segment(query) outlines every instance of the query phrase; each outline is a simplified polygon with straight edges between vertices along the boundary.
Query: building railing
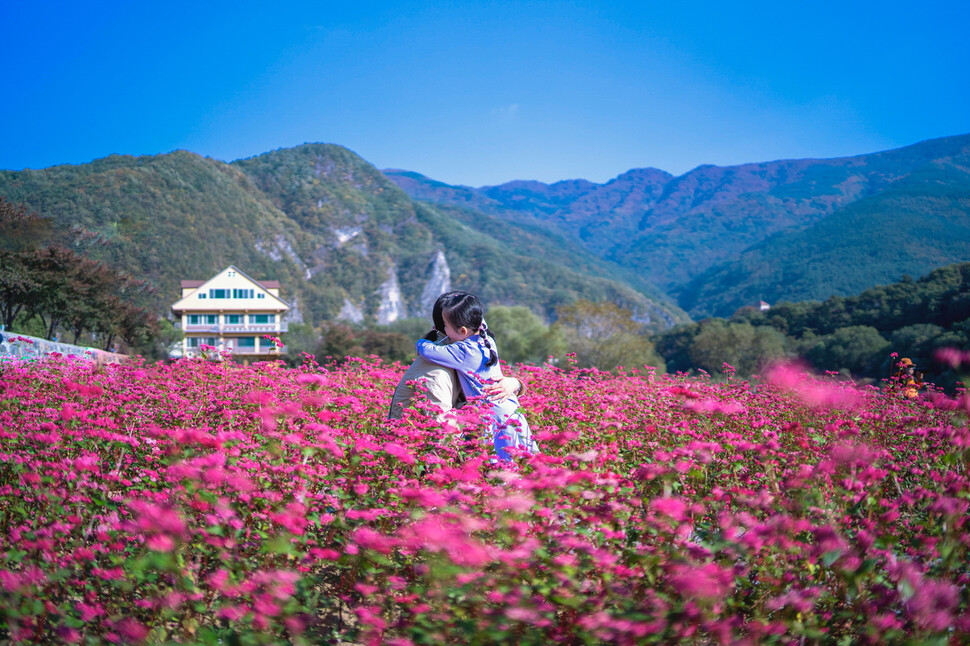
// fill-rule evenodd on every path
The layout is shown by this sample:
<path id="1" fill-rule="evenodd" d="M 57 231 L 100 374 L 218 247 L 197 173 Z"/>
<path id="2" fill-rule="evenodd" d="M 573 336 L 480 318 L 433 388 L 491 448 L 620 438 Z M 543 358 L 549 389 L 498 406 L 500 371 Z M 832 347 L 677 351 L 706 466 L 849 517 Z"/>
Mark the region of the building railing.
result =
<path id="1" fill-rule="evenodd" d="M 231 347 L 225 348 L 235 356 L 278 356 L 287 354 L 287 350 L 286 345 L 279 349 L 272 347 L 261 346 L 258 350 L 253 347 L 243 348 Z M 201 348 L 187 348 L 184 356 L 187 358 L 192 358 L 201 356 Z"/>
<path id="2" fill-rule="evenodd" d="M 279 323 L 255 324 L 225 324 L 221 326 L 217 324 L 185 324 L 183 331 L 186 333 L 277 333 L 286 333 L 288 326 L 284 321 Z"/>
<path id="3" fill-rule="evenodd" d="M 233 354 L 237 355 L 246 354 L 271 355 L 282 354 L 286 354 L 287 350 L 285 345 L 280 350 L 272 347 L 261 346 L 258 350 L 252 347 L 232 347 L 230 348 Z"/>

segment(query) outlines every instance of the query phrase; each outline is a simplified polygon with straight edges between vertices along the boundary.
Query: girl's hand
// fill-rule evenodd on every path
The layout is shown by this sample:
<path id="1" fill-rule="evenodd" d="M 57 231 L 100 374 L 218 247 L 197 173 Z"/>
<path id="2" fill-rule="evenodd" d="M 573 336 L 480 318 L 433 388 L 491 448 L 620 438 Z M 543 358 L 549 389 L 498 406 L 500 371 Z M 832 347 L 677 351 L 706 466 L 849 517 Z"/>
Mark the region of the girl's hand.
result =
<path id="1" fill-rule="evenodd" d="M 502 380 L 483 386 L 483 392 L 490 402 L 501 402 L 506 400 L 510 397 L 517 394 L 522 386 L 521 382 L 517 379 L 513 377 L 503 377 Z"/>

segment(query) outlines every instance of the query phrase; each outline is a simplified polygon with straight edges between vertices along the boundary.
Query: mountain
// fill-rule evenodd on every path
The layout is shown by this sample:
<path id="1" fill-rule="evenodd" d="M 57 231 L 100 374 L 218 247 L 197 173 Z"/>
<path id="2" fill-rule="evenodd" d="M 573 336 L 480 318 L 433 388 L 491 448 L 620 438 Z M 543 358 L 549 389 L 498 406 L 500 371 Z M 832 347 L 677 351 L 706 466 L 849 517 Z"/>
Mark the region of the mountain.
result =
<path id="1" fill-rule="evenodd" d="M 292 239 L 298 235 L 298 228 L 257 189 L 247 176 L 229 165 L 182 150 L 165 155 L 138 157 L 117 155 L 80 165 L 62 165 L 40 170 L 0 171 L 0 193 L 13 202 L 26 204 L 31 210 L 52 218 L 59 229 L 69 230 L 80 252 L 153 283 L 159 292 L 159 312 L 178 299 L 180 279 L 204 279 L 230 264 L 237 264 L 259 278 L 278 278 L 285 284 L 293 284 L 303 273 L 293 262 L 279 262 L 259 250 L 279 237 Z"/>
<path id="2" fill-rule="evenodd" d="M 180 279 L 206 277 L 233 263 L 257 279 L 279 279 L 296 312 L 315 323 L 334 318 L 387 322 L 410 315 L 425 316 L 434 298 L 447 286 L 478 292 L 488 304 L 526 305 L 544 316 L 553 317 L 556 306 L 581 298 L 613 300 L 629 307 L 655 330 L 688 318 L 660 292 L 646 295 L 611 275 L 604 263 L 581 247 L 545 231 L 519 228 L 479 212 L 469 213 L 416 202 L 371 165 L 340 145 L 308 144 L 226 164 L 185 151 L 146 157 L 114 156 L 87 164 L 59 166 L 40 170 L 0 171 L 0 194 L 54 220 L 59 229 L 70 230 L 79 251 L 154 282 L 158 290 L 158 310 L 163 313 L 177 298 Z"/>
<path id="3" fill-rule="evenodd" d="M 407 316 L 425 316 L 434 297 L 447 287 L 478 292 L 488 304 L 524 305 L 551 319 L 557 306 L 581 298 L 619 302 L 654 331 L 687 320 L 689 316 L 727 315 L 743 304 L 825 298 L 834 294 L 849 294 L 954 262 L 969 260 L 970 135 L 931 140 L 896 150 L 839 159 L 778 161 L 726 167 L 702 166 L 678 177 L 653 168 L 633 169 L 603 184 L 574 179 L 550 184 L 525 180 L 484 187 L 450 186 L 409 171 L 380 171 L 347 149 L 330 144 L 307 144 L 225 164 L 187 151 L 140 157 L 117 155 L 85 164 L 0 173 L 0 194 L 54 220 L 83 253 L 155 283 L 160 313 L 177 299 L 179 279 L 206 277 L 233 263 L 257 279 L 280 279 L 297 318 L 388 322 Z"/>
<path id="4" fill-rule="evenodd" d="M 430 309 L 425 291 L 441 252 L 454 287 L 478 293 L 489 304 L 525 304 L 544 316 L 553 317 L 556 305 L 582 298 L 617 301 L 635 311 L 643 321 L 660 328 L 686 319 L 683 312 L 652 286 L 644 282 L 640 292 L 614 277 L 598 258 L 553 233 L 515 223 L 499 222 L 483 213 L 417 203 L 378 170 L 343 147 L 321 144 L 309 144 L 234 162 L 273 203 L 304 231 L 315 236 L 316 247 L 300 249 L 303 258 L 314 258 L 308 271 L 314 276 L 322 274 L 324 299 L 329 302 L 316 318 L 331 317 L 336 310 L 355 308 L 366 313 L 375 312 L 393 283 L 398 284 L 405 303 L 412 303 L 412 314 Z M 355 301 L 346 294 L 348 285 L 358 285 Z"/>
<path id="5" fill-rule="evenodd" d="M 797 299 L 808 294 L 780 273 L 771 274 L 775 287 L 769 291 L 745 274 L 784 258 L 789 275 L 798 276 L 811 266 L 811 294 L 853 293 L 903 275 L 867 259 L 881 252 L 870 248 L 881 232 L 906 230 L 911 223 L 887 224 L 897 218 L 923 218 L 933 206 L 924 201 L 916 211 L 897 208 L 913 190 L 913 200 L 923 200 L 919 180 L 905 181 L 939 165 L 962 165 L 970 149 L 970 134 L 927 141 L 894 150 L 845 158 L 786 160 L 726 167 L 702 166 L 676 178 L 656 169 L 634 169 L 602 185 L 578 180 L 549 184 L 519 181 L 491 187 L 452 187 L 411 172 L 387 171 L 388 177 L 415 198 L 435 203 L 474 205 L 504 219 L 528 222 L 562 232 L 611 265 L 638 275 L 671 295 L 693 316 L 731 313 L 725 309 L 766 298 Z M 930 235 L 916 235 L 918 242 L 905 245 L 896 265 L 918 274 L 944 264 L 968 259 L 966 249 Z M 872 209 L 872 217 L 854 220 L 860 252 L 837 244 L 840 232 L 830 224 L 855 212 L 848 208 L 859 201 L 861 210 Z M 949 172 L 926 181 L 941 182 L 959 192 L 966 178 L 959 172 Z M 776 237 L 799 236 L 801 242 L 785 249 L 768 246 L 762 256 L 757 250 Z M 876 199 L 891 188 L 897 191 L 889 202 Z M 824 252 L 830 247 L 839 248 L 838 260 Z M 706 289 L 711 273 L 721 278 Z"/>
<path id="6" fill-rule="evenodd" d="M 917 276 L 949 263 L 970 259 L 970 158 L 969 154 L 932 162 L 901 178 L 884 191 L 849 204 L 807 228 L 774 236 L 744 251 L 738 259 L 713 268 L 691 281 L 680 294 L 680 303 L 696 315 L 727 315 L 743 305 L 760 301 L 822 301 L 833 295 L 847 296 L 858 292 L 860 287 L 897 281 L 905 275 Z"/>

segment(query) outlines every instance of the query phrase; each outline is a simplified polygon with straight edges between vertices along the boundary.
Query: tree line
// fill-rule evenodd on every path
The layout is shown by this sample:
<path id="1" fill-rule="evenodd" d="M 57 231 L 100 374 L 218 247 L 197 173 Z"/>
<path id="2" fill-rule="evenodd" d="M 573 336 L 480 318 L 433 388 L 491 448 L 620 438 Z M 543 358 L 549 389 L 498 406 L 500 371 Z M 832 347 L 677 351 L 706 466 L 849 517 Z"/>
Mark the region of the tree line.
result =
<path id="1" fill-rule="evenodd" d="M 502 359 L 510 363 L 572 362 L 580 367 L 594 367 L 605 370 L 651 366 L 659 371 L 697 373 L 703 371 L 719 379 L 729 364 L 732 373 L 745 377 L 759 373 L 768 363 L 780 359 L 799 359 L 820 372 L 830 371 L 864 382 L 877 383 L 890 376 L 896 357 L 909 357 L 924 370 L 929 380 L 950 390 L 960 376 L 934 360 L 939 348 L 970 349 L 970 262 L 945 266 L 917 280 L 907 277 L 894 284 L 875 287 L 853 297 L 833 297 L 821 302 L 781 303 L 765 311 L 751 307 L 742 308 L 729 318 L 709 318 L 654 333 L 629 310 L 608 302 L 579 301 L 556 308 L 556 320 L 548 325 L 526 307 L 493 306 L 487 314 L 490 329 L 496 335 Z M 394 361 L 409 362 L 414 356 L 414 340 L 428 330 L 428 321 L 410 319 L 385 328 L 363 328 L 332 322 L 320 328 L 292 326 L 287 341 L 289 348 L 299 347 L 322 361 L 375 354 Z"/>
<path id="2" fill-rule="evenodd" d="M 891 374 L 895 358 L 906 356 L 923 368 L 931 382 L 949 388 L 955 385 L 959 375 L 934 361 L 936 352 L 942 348 L 970 349 L 970 263 L 959 263 L 940 268 L 917 280 L 907 276 L 893 284 L 874 287 L 852 297 L 832 297 L 826 300 L 779 304 L 765 311 L 749 307 L 740 309 L 729 319 L 708 319 L 668 330 L 653 337 L 670 371 L 703 369 L 713 373 L 720 373 L 720 362 L 728 362 L 742 374 L 753 374 L 769 360 L 781 357 L 798 357 L 819 371 L 835 371 L 858 380 L 877 382 Z"/>
<path id="3" fill-rule="evenodd" d="M 579 300 L 571 304 L 557 307 L 557 320 L 550 325 L 525 306 L 494 306 L 489 308 L 486 317 L 489 328 L 496 338 L 501 359 L 510 364 L 524 363 L 539 364 L 549 361 L 610 370 L 619 365 L 632 367 L 653 366 L 663 369 L 664 359 L 655 351 L 653 342 L 644 331 L 643 323 L 635 321 L 630 310 L 609 302 L 596 303 L 586 300 Z M 409 363 L 415 358 L 415 342 L 431 328 L 430 320 L 413 318 L 396 322 L 387 326 L 356 326 L 340 322 L 328 322 L 319 327 L 307 325 L 290 325 L 286 338 L 289 362 L 296 365 L 302 361 L 304 353 L 312 356 L 321 364 L 333 361 L 342 362 L 348 357 L 380 356 L 383 360 Z"/>
<path id="4" fill-rule="evenodd" d="M 99 347 L 108 351 L 120 340 L 132 348 L 146 348 L 159 336 L 159 322 L 149 308 L 142 305 L 154 296 L 154 291 L 148 283 L 72 251 L 66 235 L 56 230 L 51 221 L 0 197 L 0 320 L 7 329 L 72 343 L 96 341 Z"/>

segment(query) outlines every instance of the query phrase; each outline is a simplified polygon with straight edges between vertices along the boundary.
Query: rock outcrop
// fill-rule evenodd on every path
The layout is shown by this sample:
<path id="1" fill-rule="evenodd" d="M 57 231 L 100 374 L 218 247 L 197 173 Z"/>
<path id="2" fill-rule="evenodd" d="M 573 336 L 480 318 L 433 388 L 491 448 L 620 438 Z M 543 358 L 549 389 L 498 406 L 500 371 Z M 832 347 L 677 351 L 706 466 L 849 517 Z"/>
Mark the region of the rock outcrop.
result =
<path id="1" fill-rule="evenodd" d="M 420 315 L 430 316 L 434 303 L 439 295 L 451 290 L 451 276 L 450 269 L 443 251 L 439 248 L 428 267 L 428 281 L 422 291 L 419 302 Z"/>
<path id="2" fill-rule="evenodd" d="M 397 266 L 393 264 L 388 267 L 388 277 L 381 285 L 378 290 L 380 297 L 380 303 L 377 310 L 376 317 L 378 325 L 386 325 L 407 316 L 406 309 L 397 275 Z"/>

